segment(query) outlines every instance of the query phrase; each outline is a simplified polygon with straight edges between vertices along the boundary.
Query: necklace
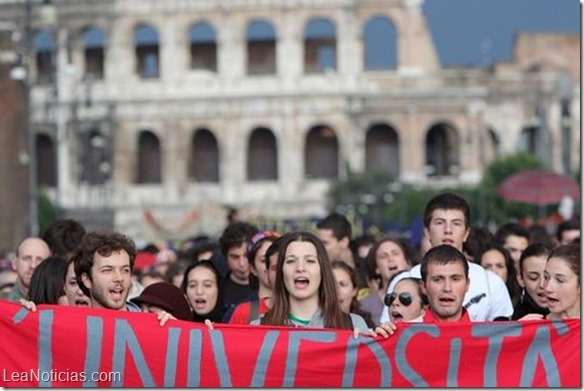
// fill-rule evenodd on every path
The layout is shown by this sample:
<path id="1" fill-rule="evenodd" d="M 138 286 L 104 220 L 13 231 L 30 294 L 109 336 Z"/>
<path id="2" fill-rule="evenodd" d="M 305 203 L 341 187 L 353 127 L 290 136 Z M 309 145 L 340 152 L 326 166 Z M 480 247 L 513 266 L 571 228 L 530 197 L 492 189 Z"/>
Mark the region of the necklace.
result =
<path id="1" fill-rule="evenodd" d="M 309 325 L 310 321 L 311 320 L 304 320 L 297 317 L 290 313 L 289 312 L 288 317 L 289 319 L 304 326 L 305 326 Z"/>

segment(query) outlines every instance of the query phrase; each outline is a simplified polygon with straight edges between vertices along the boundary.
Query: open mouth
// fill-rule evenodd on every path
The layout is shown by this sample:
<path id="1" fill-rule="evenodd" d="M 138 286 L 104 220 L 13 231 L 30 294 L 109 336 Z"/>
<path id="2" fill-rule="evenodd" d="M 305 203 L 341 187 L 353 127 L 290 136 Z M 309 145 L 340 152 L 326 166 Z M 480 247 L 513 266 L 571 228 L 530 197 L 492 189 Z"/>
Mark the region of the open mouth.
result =
<path id="1" fill-rule="evenodd" d="M 445 306 L 449 306 L 453 305 L 455 301 L 453 298 L 447 297 L 441 297 L 443 298 L 439 298 L 439 302 L 443 305 Z"/>
<path id="2" fill-rule="evenodd" d="M 207 301 L 207 300 L 202 298 L 198 298 L 194 300 L 194 307 L 199 310 L 205 308 Z"/>
<path id="3" fill-rule="evenodd" d="M 549 306 L 552 306 L 556 305 L 559 301 L 558 299 L 550 297 L 546 297 L 547 302 Z"/>
<path id="4" fill-rule="evenodd" d="M 74 306 L 88 306 L 91 304 L 86 300 L 78 299 L 80 300 L 75 300 Z"/>
<path id="5" fill-rule="evenodd" d="M 110 289 L 110 294 L 114 300 L 115 301 L 120 301 L 124 300 L 123 294 L 125 289 L 121 288 Z"/>
<path id="6" fill-rule="evenodd" d="M 307 287 L 309 283 L 309 281 L 307 278 L 303 277 L 299 277 L 295 279 L 294 280 L 294 285 L 298 288 L 302 289 Z"/>
<path id="7" fill-rule="evenodd" d="M 390 315 L 391 315 L 392 320 L 396 322 L 398 321 L 402 321 L 403 319 L 403 315 L 400 313 L 396 311 L 392 311 Z"/>

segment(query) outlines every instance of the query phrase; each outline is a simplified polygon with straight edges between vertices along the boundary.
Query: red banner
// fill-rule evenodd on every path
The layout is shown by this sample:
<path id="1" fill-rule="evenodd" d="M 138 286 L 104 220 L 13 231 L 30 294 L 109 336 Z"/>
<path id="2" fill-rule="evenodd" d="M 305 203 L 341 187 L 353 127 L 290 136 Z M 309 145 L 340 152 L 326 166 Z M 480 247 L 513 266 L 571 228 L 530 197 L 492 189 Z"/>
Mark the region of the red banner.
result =
<path id="1" fill-rule="evenodd" d="M 477 323 L 439 325 L 421 324 L 402 325 L 394 336 L 387 339 L 361 336 L 356 340 L 349 331 L 228 325 L 219 325 L 212 331 L 200 324 L 173 320 L 161 328 L 154 314 L 140 314 L 87 308 L 43 306 L 33 313 L 14 303 L 0 301 L 0 387 L 35 387 L 39 386 L 210 387 L 228 386 L 239 387 L 397 387 L 420 386 L 443 387 L 581 387 L 580 320 Z"/>

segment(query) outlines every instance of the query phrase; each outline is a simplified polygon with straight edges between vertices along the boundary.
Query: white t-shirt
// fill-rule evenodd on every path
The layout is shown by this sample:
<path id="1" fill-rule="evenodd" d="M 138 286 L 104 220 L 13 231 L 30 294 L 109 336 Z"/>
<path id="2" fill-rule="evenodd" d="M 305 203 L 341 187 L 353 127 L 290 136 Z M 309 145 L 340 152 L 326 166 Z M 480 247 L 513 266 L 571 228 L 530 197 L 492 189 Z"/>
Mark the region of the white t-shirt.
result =
<path id="1" fill-rule="evenodd" d="M 501 277 L 477 264 L 472 262 L 467 261 L 469 266 L 469 276 L 470 282 L 469 289 L 465 295 L 463 304 L 466 308 L 472 321 L 491 321 L 498 317 L 506 317 L 510 319 L 513 313 L 513 306 L 506 286 Z M 393 292 L 396 284 L 403 278 L 410 277 L 421 278 L 419 263 L 411 269 L 408 273 L 403 273 L 390 282 L 387 293 Z M 383 323 L 389 320 L 389 315 L 386 306 L 381 315 L 380 321 Z"/>

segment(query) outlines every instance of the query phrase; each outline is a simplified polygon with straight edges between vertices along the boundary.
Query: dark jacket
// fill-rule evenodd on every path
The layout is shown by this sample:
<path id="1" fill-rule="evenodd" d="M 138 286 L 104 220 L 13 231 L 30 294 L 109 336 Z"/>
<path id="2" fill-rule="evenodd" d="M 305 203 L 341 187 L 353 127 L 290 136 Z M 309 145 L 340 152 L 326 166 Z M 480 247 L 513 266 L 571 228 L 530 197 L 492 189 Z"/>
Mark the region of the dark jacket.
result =
<path id="1" fill-rule="evenodd" d="M 514 312 L 512 316 L 512 320 L 517 320 L 526 315 L 532 313 L 541 314 L 545 316 L 549 313 L 549 309 L 541 307 L 534 302 L 530 295 L 526 293 L 523 293 L 519 303 L 514 307 Z"/>

